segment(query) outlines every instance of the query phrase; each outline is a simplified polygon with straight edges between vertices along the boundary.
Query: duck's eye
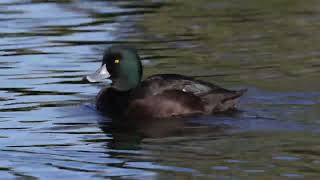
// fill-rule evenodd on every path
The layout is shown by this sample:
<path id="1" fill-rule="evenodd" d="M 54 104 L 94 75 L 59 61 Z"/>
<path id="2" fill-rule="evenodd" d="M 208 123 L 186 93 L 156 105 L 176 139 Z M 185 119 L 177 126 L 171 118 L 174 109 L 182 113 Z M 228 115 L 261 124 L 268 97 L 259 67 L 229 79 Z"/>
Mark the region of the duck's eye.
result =
<path id="1" fill-rule="evenodd" d="M 119 64 L 121 62 L 119 61 L 121 60 L 118 59 L 114 60 L 115 65 L 116 64 Z"/>

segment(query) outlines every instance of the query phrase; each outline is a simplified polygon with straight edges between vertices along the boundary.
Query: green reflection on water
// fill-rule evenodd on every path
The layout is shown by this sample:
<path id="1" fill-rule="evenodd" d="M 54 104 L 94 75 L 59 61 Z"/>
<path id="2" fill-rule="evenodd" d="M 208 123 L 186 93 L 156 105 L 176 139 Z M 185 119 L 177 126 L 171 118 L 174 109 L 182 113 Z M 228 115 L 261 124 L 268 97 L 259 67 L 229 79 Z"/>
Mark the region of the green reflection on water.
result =
<path id="1" fill-rule="evenodd" d="M 164 7 L 157 13 L 148 15 L 145 21 L 141 24 L 149 35 L 158 38 L 195 37 L 199 40 L 188 45 L 177 46 L 177 50 L 164 52 L 168 55 L 181 56 L 181 61 L 177 62 L 169 61 L 176 64 L 180 72 L 190 72 L 196 76 L 200 73 L 225 75 L 214 79 L 228 84 L 249 85 L 274 91 L 314 91 L 320 89 L 319 80 L 319 38 L 318 34 L 320 27 L 318 1 L 280 0 L 264 1 L 246 0 L 242 1 L 202 0 L 198 1 L 186 0 L 175 0 L 173 5 Z M 169 67 L 167 71 L 176 71 Z"/>
<path id="2" fill-rule="evenodd" d="M 146 15 L 144 20 L 138 24 L 145 32 L 144 38 L 156 40 L 189 39 L 188 41 L 179 41 L 163 44 L 145 44 L 141 52 L 152 54 L 148 60 L 155 62 L 151 57 L 160 57 L 155 66 L 145 68 L 145 75 L 160 73 L 178 73 L 195 76 L 225 86 L 236 86 L 253 87 L 268 92 L 273 92 L 278 94 L 256 94 L 249 90 L 248 95 L 250 99 L 259 99 L 262 101 L 251 101 L 241 105 L 250 114 L 256 111 L 264 112 L 262 116 L 272 117 L 278 121 L 282 120 L 318 124 L 319 116 L 319 94 L 309 98 L 307 93 L 320 91 L 319 55 L 320 10 L 318 1 L 280 0 L 263 1 L 253 0 L 233 0 L 229 1 L 217 0 L 176 0 L 169 1 L 171 5 L 163 7 L 155 13 Z M 189 138 L 178 139 L 146 140 L 141 144 L 142 149 L 151 151 L 153 155 L 151 160 L 167 166 L 184 167 L 200 171 L 202 173 L 174 173 L 162 171 L 159 176 L 168 178 L 185 179 L 190 177 L 226 179 L 255 177 L 261 179 L 290 178 L 314 178 L 319 176 L 320 169 L 318 168 L 320 151 L 318 143 L 319 135 L 305 132 L 288 132 L 284 129 L 277 132 L 265 132 L 261 130 L 220 137 L 216 136 L 199 138 L 199 134 Z M 288 94 L 296 91 L 302 94 Z M 311 131 L 307 127 L 304 131 Z"/>

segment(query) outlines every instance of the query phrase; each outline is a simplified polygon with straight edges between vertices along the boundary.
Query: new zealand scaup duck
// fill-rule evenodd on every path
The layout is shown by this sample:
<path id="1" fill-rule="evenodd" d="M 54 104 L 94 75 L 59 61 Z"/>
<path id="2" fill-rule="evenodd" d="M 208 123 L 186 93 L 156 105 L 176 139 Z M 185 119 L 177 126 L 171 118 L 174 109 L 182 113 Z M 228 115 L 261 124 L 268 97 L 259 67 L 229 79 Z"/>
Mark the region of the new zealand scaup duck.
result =
<path id="1" fill-rule="evenodd" d="M 128 47 L 112 46 L 104 54 L 101 67 L 94 73 L 85 77 L 88 82 L 98 82 L 103 80 L 107 80 L 111 82 L 111 87 L 104 88 L 99 93 L 96 100 L 96 106 L 99 111 L 118 118 L 164 118 L 200 114 L 212 114 L 225 111 L 234 110 L 239 97 L 243 95 L 246 90 L 233 91 L 222 88 L 211 83 L 195 79 L 191 77 L 175 74 L 162 74 L 152 75 L 141 82 L 142 74 L 142 65 L 140 59 L 136 50 Z"/>

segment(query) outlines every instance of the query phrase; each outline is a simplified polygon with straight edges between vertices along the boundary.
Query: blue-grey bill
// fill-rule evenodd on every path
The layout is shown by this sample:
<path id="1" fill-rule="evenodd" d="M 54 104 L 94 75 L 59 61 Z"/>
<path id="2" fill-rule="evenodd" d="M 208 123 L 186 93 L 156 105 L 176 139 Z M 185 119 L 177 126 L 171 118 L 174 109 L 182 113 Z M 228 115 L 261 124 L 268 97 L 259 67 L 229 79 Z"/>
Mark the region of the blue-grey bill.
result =
<path id="1" fill-rule="evenodd" d="M 97 82 L 105 81 L 110 84 L 112 83 L 112 80 L 108 79 L 110 77 L 110 73 L 107 71 L 106 64 L 104 64 L 94 73 L 86 76 L 85 78 L 87 81 L 92 83 Z"/>

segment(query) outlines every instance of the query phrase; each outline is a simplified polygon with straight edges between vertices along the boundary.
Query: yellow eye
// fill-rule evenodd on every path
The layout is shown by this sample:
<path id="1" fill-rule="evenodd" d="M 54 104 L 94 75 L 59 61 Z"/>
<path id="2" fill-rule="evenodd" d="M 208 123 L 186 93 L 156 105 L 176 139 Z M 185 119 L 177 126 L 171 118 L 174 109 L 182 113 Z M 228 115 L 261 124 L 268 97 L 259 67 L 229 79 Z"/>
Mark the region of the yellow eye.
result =
<path id="1" fill-rule="evenodd" d="M 113 62 L 117 64 L 121 62 L 119 61 L 121 60 L 117 59 Z"/>

